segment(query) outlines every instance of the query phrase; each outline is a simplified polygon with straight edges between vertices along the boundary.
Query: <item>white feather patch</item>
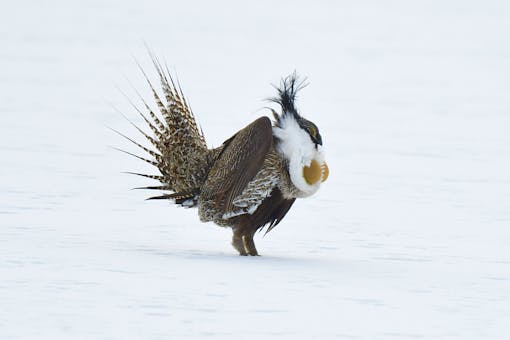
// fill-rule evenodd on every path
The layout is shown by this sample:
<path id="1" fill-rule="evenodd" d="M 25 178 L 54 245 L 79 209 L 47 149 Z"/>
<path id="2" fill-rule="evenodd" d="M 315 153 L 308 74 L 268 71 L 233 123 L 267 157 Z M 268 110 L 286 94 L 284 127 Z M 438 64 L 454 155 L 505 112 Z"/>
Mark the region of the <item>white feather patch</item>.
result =
<path id="1" fill-rule="evenodd" d="M 270 195 L 273 189 L 278 183 L 279 178 L 276 173 L 265 167 L 263 167 L 261 171 L 259 171 L 253 180 L 251 180 L 241 194 L 232 201 L 234 207 L 233 211 L 223 214 L 222 219 L 228 219 L 237 216 L 247 214 L 253 214 L 258 208 L 264 199 Z"/>
<path id="2" fill-rule="evenodd" d="M 285 157 L 289 162 L 289 172 L 292 183 L 301 191 L 303 192 L 303 196 L 309 196 L 315 193 L 320 188 L 321 180 L 312 185 L 308 184 L 303 175 L 303 168 L 310 165 L 313 158 L 320 164 L 324 163 L 324 157 L 322 153 L 322 147 L 316 148 L 309 135 L 306 131 L 302 129 L 292 115 L 288 114 L 280 119 L 280 127 L 273 127 L 273 135 L 280 140 L 277 147 L 277 151 Z"/>

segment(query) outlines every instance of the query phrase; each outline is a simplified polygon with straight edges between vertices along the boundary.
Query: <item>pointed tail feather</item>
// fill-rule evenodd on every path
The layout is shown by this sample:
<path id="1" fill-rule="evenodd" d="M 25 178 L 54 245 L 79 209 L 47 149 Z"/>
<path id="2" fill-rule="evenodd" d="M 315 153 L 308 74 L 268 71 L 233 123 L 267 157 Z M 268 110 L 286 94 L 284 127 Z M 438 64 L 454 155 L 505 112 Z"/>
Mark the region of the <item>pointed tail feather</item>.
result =
<path id="1" fill-rule="evenodd" d="M 199 129 L 189 105 L 184 96 L 179 83 L 175 84 L 167 67 L 163 68 L 158 59 L 149 52 L 160 82 L 163 97 L 161 97 L 142 67 L 138 65 L 151 91 L 157 107 L 159 114 L 155 113 L 137 91 L 147 114 L 145 114 L 128 99 L 128 100 L 145 122 L 153 135 L 150 135 L 128 120 L 151 144 L 157 151 L 152 150 L 131 138 L 113 129 L 118 134 L 132 143 L 151 156 L 153 160 L 145 158 L 124 150 L 118 150 L 142 160 L 156 167 L 161 175 L 133 174 L 157 180 L 163 185 L 143 187 L 144 189 L 167 190 L 174 193 L 148 198 L 152 199 L 170 199 L 184 206 L 195 206 L 200 189 L 206 179 L 210 166 L 211 150 L 208 149 L 201 129 Z"/>
<path id="2" fill-rule="evenodd" d="M 147 199 L 148 200 L 152 200 L 167 199 L 175 201 L 173 202 L 175 203 L 185 207 L 195 207 L 198 201 L 198 194 L 195 192 L 178 192 L 180 193 L 164 194 L 166 195 L 154 196 Z"/>

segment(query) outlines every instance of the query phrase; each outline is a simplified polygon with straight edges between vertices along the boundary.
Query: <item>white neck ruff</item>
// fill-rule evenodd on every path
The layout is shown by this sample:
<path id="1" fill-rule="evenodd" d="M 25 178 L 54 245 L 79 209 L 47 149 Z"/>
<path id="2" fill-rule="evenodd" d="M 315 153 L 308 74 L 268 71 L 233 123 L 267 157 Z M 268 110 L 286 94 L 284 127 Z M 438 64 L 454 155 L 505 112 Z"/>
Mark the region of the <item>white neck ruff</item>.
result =
<path id="1" fill-rule="evenodd" d="M 277 146 L 277 150 L 283 157 L 289 161 L 289 170 L 290 178 L 295 187 L 303 192 L 303 196 L 309 196 L 315 193 L 320 188 L 321 180 L 314 184 L 309 184 L 305 179 L 303 173 L 303 168 L 310 165 L 313 158 L 320 164 L 324 164 L 324 156 L 322 152 L 322 146 L 319 144 L 317 149 L 306 131 L 302 129 L 292 115 L 288 114 L 280 119 L 280 127 L 273 126 L 273 135 L 280 140 Z"/>

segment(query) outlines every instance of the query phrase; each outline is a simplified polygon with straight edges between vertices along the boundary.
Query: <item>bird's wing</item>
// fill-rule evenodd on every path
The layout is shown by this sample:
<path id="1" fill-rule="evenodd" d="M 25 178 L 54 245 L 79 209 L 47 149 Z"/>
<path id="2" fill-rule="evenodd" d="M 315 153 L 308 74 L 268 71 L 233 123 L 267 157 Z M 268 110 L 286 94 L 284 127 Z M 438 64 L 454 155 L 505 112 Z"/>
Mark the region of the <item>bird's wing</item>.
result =
<path id="1" fill-rule="evenodd" d="M 255 176 L 263 164 L 265 158 L 272 146 L 273 140 L 271 122 L 268 117 L 261 117 L 240 131 L 224 143 L 223 148 L 221 152 L 211 168 L 207 179 L 201 191 L 201 195 L 210 199 L 214 200 L 216 207 L 220 209 L 225 213 L 232 211 L 234 199 L 241 194 L 248 184 Z"/>

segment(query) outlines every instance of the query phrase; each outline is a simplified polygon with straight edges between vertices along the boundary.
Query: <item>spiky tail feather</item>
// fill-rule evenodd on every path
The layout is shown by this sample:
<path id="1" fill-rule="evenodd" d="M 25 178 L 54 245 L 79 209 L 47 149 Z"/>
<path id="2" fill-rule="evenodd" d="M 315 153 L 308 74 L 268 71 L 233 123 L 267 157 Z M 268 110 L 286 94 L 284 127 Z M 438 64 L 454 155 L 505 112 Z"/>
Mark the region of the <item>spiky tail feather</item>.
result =
<path id="1" fill-rule="evenodd" d="M 157 58 L 151 55 L 153 63 L 159 78 L 164 97 L 164 101 L 160 97 L 144 71 L 140 68 L 150 88 L 162 119 L 150 107 L 141 97 L 143 104 L 148 114 L 148 116 L 132 104 L 143 119 L 152 132 L 153 136 L 149 135 L 137 126 L 131 123 L 150 143 L 157 151 L 151 150 L 123 134 L 115 131 L 150 155 L 154 159 L 149 159 L 126 152 L 156 167 L 161 175 L 135 174 L 161 181 L 162 185 L 143 187 L 143 189 L 168 190 L 173 193 L 149 198 L 152 199 L 170 199 L 183 206 L 192 206 L 196 205 L 200 188 L 205 180 L 209 169 L 208 159 L 211 152 L 207 147 L 203 133 L 198 127 L 191 109 L 184 97 L 181 88 L 176 86 L 166 66 L 164 70 Z"/>

